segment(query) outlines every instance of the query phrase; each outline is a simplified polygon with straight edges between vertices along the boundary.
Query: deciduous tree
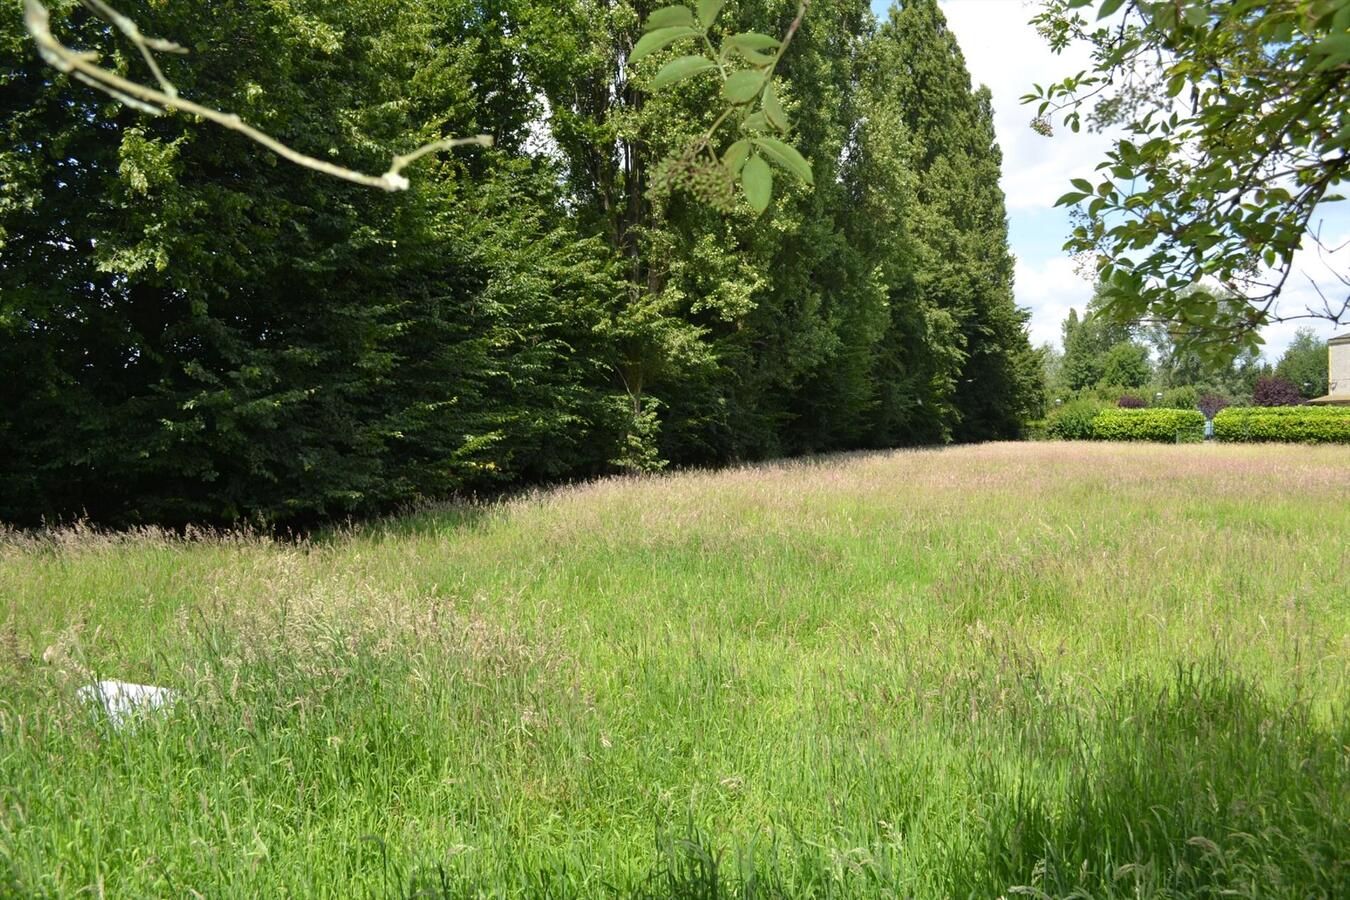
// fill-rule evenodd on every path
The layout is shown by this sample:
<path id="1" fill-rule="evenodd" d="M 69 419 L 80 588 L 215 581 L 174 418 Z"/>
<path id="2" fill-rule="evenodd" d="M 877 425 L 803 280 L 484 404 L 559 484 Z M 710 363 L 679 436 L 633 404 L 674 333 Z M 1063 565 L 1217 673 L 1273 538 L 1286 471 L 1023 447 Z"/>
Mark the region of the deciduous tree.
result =
<path id="1" fill-rule="evenodd" d="M 1082 125 L 1123 128 L 1092 179 L 1077 179 L 1059 202 L 1081 209 L 1082 218 L 1065 247 L 1094 257 L 1111 313 L 1127 320 L 1150 318 L 1170 322 L 1182 343 L 1211 360 L 1258 345 L 1258 328 L 1270 322 L 1310 316 L 1344 323 L 1350 313 L 1350 272 L 1319 286 L 1321 301 L 1304 309 L 1277 305 L 1294 271 L 1295 252 L 1319 249 L 1318 218 L 1350 174 L 1350 5 L 1338 0 L 1047 0 L 1034 20 L 1056 52 L 1081 42 L 1092 50 L 1093 69 L 1035 89 L 1023 99 L 1037 109 L 1036 127 L 1048 132 L 1056 116 L 1075 131 Z M 1199 284 L 1215 290 L 1186 291 Z"/>

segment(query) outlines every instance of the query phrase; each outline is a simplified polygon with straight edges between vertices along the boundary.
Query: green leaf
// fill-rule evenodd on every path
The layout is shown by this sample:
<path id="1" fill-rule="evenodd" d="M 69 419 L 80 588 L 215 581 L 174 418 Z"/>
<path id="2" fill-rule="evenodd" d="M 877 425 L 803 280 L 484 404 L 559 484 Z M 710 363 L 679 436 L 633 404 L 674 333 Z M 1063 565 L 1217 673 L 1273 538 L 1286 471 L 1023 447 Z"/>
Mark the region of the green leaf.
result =
<path id="1" fill-rule="evenodd" d="M 728 77 L 723 86 L 723 93 L 727 100 L 736 105 L 744 104 L 753 100 L 759 93 L 764 84 L 765 79 L 763 73 L 755 70 L 742 70 L 734 73 Z"/>
<path id="2" fill-rule="evenodd" d="M 701 37 L 701 32 L 691 27 L 679 26 L 671 26 L 651 31 L 644 35 L 637 43 L 629 59 L 629 63 L 634 63 L 653 53 L 661 50 L 678 40 L 690 37 Z"/>
<path id="3" fill-rule="evenodd" d="M 745 118 L 740 127 L 741 130 L 756 133 L 762 132 L 770 128 L 767 118 L 762 111 L 753 113 Z"/>
<path id="4" fill-rule="evenodd" d="M 1092 184 L 1088 180 L 1081 178 L 1071 178 L 1071 183 L 1075 188 L 1088 194 L 1093 193 L 1094 189 Z"/>
<path id="5" fill-rule="evenodd" d="M 1105 0 L 1099 10 L 1098 16 L 1098 20 L 1108 17 L 1120 9 L 1125 0 Z"/>
<path id="6" fill-rule="evenodd" d="M 749 140 L 742 139 L 733 143 L 727 150 L 722 158 L 722 163 L 734 176 L 739 174 L 746 163 L 751 147 Z"/>
<path id="7" fill-rule="evenodd" d="M 697 7 L 697 14 L 699 22 L 703 25 L 705 29 L 711 27 L 725 4 L 725 0 L 699 0 Z"/>
<path id="8" fill-rule="evenodd" d="M 762 100 L 762 108 L 769 123 L 784 133 L 789 130 L 789 123 L 785 113 L 777 97 L 774 84 L 771 80 L 764 92 Z"/>
<path id="9" fill-rule="evenodd" d="M 704 56 L 690 56 L 678 57 L 666 63 L 651 80 L 650 85 L 651 90 L 657 90 L 701 72 L 716 68 L 716 64 Z"/>
<path id="10" fill-rule="evenodd" d="M 765 34 L 751 32 L 732 35 L 724 39 L 723 46 L 738 49 L 757 51 L 776 49 L 780 46 L 780 41 Z"/>
<path id="11" fill-rule="evenodd" d="M 644 23 L 644 31 L 650 32 L 662 28 L 677 26 L 691 26 L 695 25 L 693 12 L 687 7 L 682 5 L 672 5 L 652 11 Z"/>
<path id="12" fill-rule="evenodd" d="M 759 67 L 766 67 L 774 63 L 776 59 L 775 55 L 761 52 L 744 48 L 735 48 L 735 52 L 752 65 Z"/>
<path id="13" fill-rule="evenodd" d="M 1209 14 L 1206 8 L 1201 4 L 1193 4 L 1185 9 L 1184 17 L 1188 23 L 1194 27 L 1199 28 L 1205 27 L 1209 22 Z"/>
<path id="14" fill-rule="evenodd" d="M 771 198 L 773 177 L 771 169 L 761 157 L 755 155 L 746 162 L 741 174 L 742 189 L 750 206 L 757 214 L 765 212 Z"/>
<path id="15" fill-rule="evenodd" d="M 1070 192 L 1063 195 L 1055 202 L 1054 206 L 1064 206 L 1076 204 L 1087 198 L 1090 194 L 1079 192 Z"/>
<path id="16" fill-rule="evenodd" d="M 1321 70 L 1340 65 L 1350 59 L 1350 33 L 1340 32 L 1331 34 L 1312 47 L 1312 55 L 1326 57 L 1317 68 Z"/>
<path id="17" fill-rule="evenodd" d="M 765 137 L 754 138 L 755 145 L 770 157 L 773 161 L 794 174 L 805 183 L 809 185 L 813 184 L 813 175 L 810 163 L 792 146 L 776 139 Z"/>

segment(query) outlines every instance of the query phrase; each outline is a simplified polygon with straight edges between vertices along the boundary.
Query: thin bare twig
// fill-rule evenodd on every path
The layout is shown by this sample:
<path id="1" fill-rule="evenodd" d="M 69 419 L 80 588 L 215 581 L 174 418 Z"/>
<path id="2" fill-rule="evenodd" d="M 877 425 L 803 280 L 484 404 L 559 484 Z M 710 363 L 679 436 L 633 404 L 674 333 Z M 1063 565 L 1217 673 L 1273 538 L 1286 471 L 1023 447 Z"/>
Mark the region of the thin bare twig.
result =
<path id="1" fill-rule="evenodd" d="M 163 75 L 154 56 L 154 51 L 184 54 L 188 52 L 186 48 L 171 41 L 144 36 L 135 22 L 100 0 L 81 0 L 82 4 L 117 28 L 137 47 L 163 92 L 174 97 L 178 96 L 177 88 Z"/>
<path id="2" fill-rule="evenodd" d="M 170 41 L 145 37 L 133 21 L 100 0 L 81 0 L 82 4 L 117 28 L 136 46 L 147 63 L 159 86 L 155 88 L 130 80 L 98 65 L 96 53 L 75 51 L 62 44 L 51 34 L 49 12 L 39 0 L 25 0 L 24 25 L 33 38 L 43 60 L 50 65 L 136 109 L 155 115 L 171 110 L 189 113 L 241 134 L 293 163 L 315 171 L 357 184 L 392 191 L 408 189 L 409 181 L 401 172 L 408 165 L 427 154 L 462 146 L 492 146 L 490 135 L 444 139 L 428 143 L 406 154 L 393 156 L 388 170 L 380 176 L 363 173 L 300 153 L 245 122 L 236 114 L 224 112 L 181 98 L 176 88 L 163 74 L 154 57 L 154 52 L 187 53 L 184 48 Z"/>

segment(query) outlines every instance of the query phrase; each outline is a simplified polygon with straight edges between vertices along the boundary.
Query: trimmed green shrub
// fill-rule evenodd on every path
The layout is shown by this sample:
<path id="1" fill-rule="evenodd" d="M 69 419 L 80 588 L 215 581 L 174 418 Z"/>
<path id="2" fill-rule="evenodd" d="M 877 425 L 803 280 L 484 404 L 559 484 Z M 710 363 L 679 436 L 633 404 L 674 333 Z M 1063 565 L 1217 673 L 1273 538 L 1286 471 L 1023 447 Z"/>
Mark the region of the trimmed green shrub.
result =
<path id="1" fill-rule="evenodd" d="M 1175 443 L 1203 441 L 1204 436 L 1205 418 L 1198 410 L 1154 409 L 1105 409 L 1092 422 L 1092 437 L 1099 440 L 1128 441 L 1149 441 Z"/>
<path id="2" fill-rule="evenodd" d="M 1350 407 L 1295 406 L 1291 407 L 1231 407 L 1220 412 L 1214 418 L 1215 438 L 1221 441 L 1234 442 L 1250 441 L 1257 442 L 1321 443 L 1350 444 Z"/>
<path id="3" fill-rule="evenodd" d="M 1245 406 L 1232 406 L 1227 408 L 1230 412 L 1247 416 L 1255 415 L 1272 416 L 1281 418 L 1298 417 L 1310 413 L 1316 416 L 1322 416 L 1335 418 L 1350 415 L 1350 407 L 1344 407 L 1300 405 L 1275 407 Z"/>
<path id="4" fill-rule="evenodd" d="M 1093 437 L 1092 428 L 1093 420 L 1104 407 L 1102 403 L 1092 399 L 1080 398 L 1053 409 L 1046 418 L 1045 432 L 1050 438 L 1062 440 L 1087 440 Z"/>

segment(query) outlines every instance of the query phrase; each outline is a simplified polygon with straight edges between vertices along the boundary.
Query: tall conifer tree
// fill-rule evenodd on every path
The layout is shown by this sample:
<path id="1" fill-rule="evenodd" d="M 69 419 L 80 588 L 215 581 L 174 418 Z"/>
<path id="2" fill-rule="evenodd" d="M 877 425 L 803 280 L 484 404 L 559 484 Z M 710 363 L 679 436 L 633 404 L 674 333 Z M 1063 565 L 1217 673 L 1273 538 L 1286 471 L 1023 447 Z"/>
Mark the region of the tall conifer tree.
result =
<path id="1" fill-rule="evenodd" d="M 935 0 L 910 0 L 894 6 L 877 36 L 878 52 L 894 64 L 896 73 L 888 83 L 913 144 L 917 183 L 917 200 L 910 224 L 918 246 L 915 288 L 922 302 L 947 312 L 959 334 L 960 367 L 954 379 L 952 434 L 959 441 L 1016 436 L 1020 422 L 1039 397 L 1039 364 L 1025 332 L 1027 314 L 1016 307 L 1012 294 L 1013 262 L 1008 247 L 1007 216 L 999 180 L 1002 158 L 994 136 L 992 109 L 987 88 L 973 91 L 959 46 Z"/>

